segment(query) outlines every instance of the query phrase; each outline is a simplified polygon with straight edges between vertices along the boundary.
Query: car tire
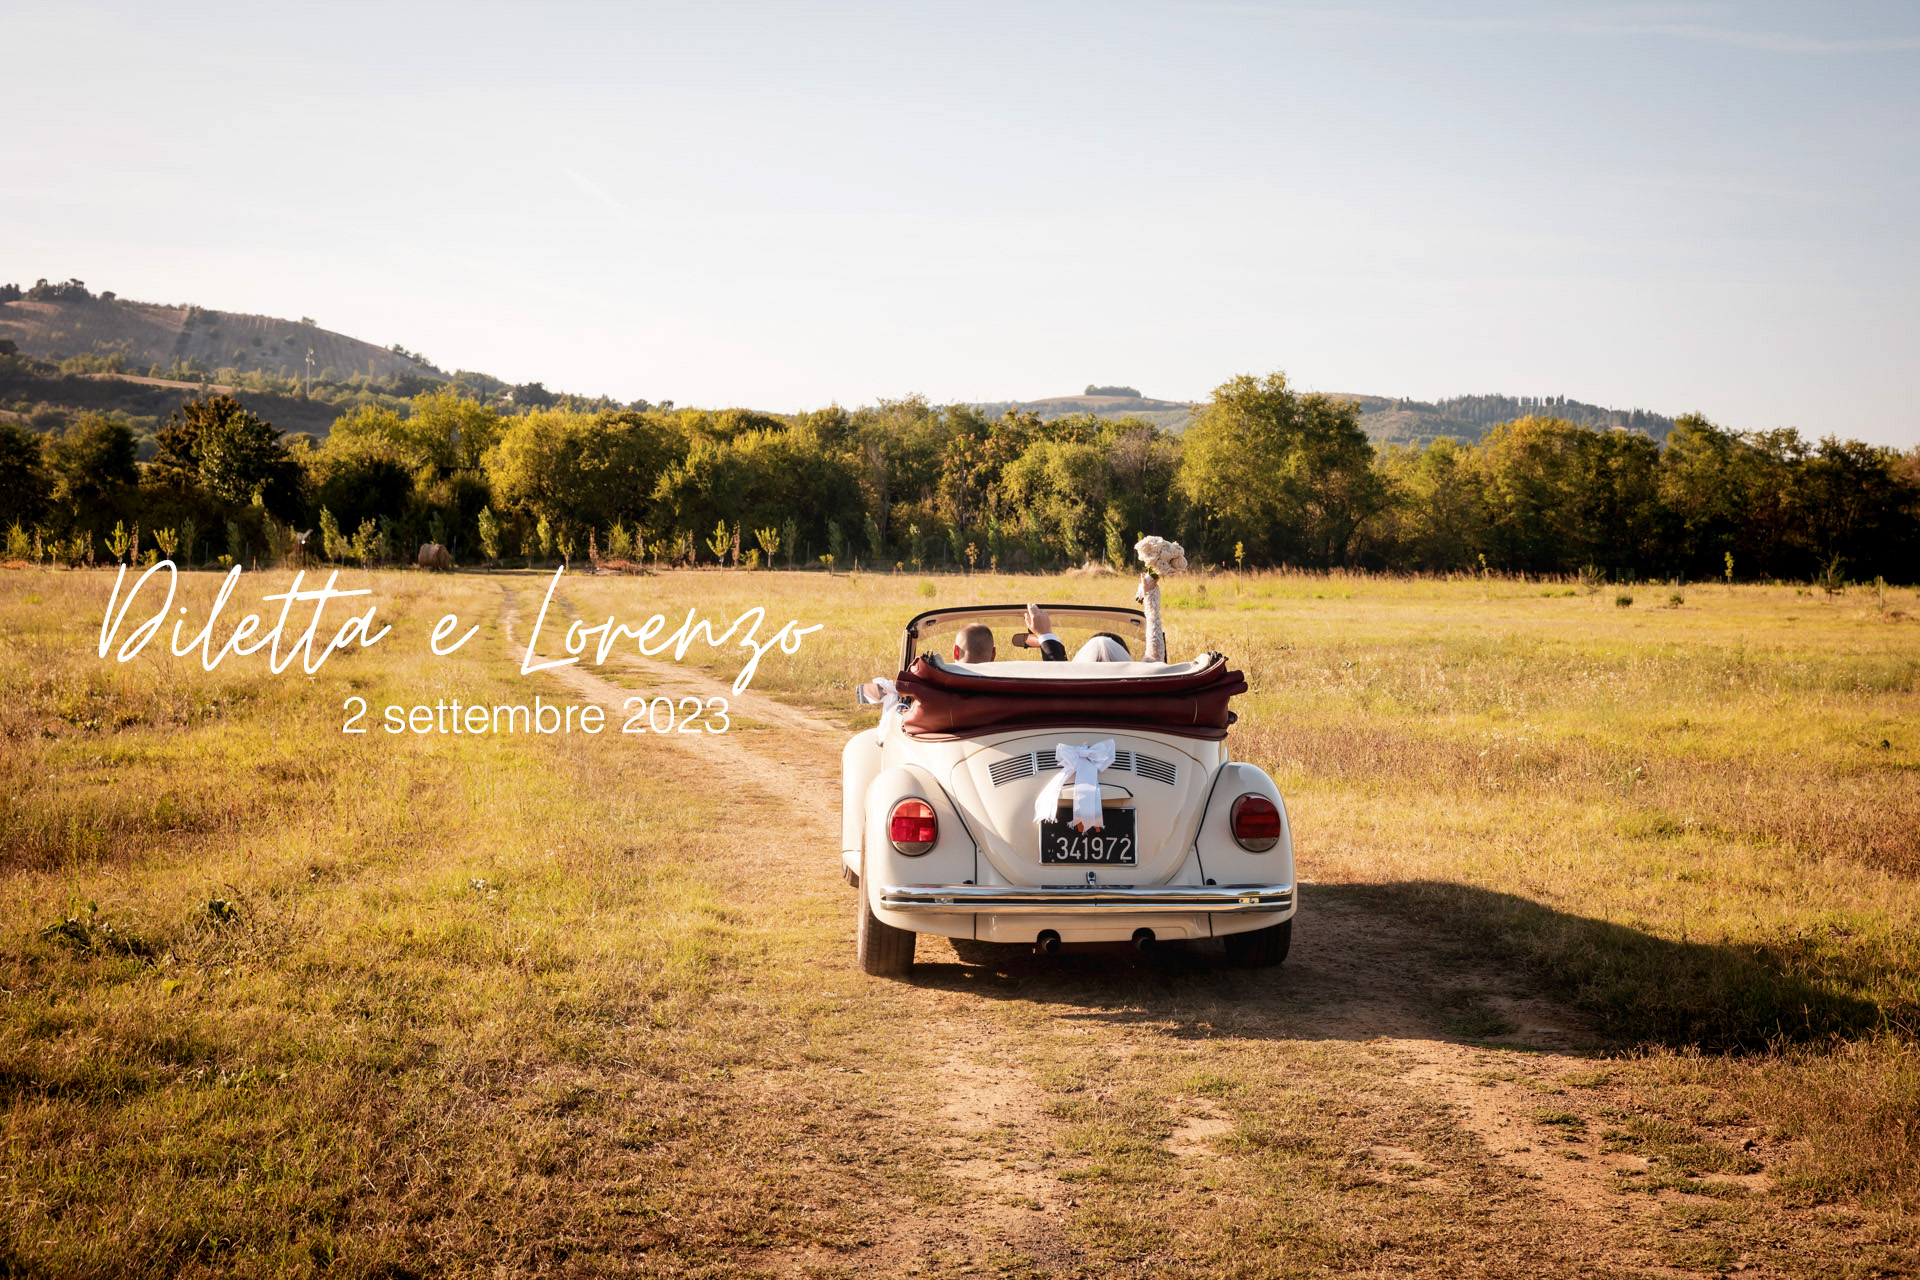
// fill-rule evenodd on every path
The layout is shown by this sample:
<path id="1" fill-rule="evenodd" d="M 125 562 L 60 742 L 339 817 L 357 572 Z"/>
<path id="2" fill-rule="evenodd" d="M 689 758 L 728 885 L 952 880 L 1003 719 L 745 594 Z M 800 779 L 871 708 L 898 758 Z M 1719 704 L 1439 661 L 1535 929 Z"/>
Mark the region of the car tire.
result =
<path id="1" fill-rule="evenodd" d="M 998 967 L 1012 963 L 1015 959 L 1030 954 L 1032 946 L 955 937 L 949 939 L 956 954 L 963 964 L 987 967 Z"/>
<path id="2" fill-rule="evenodd" d="M 896 977 L 906 975 L 912 969 L 917 935 L 913 931 L 896 928 L 878 920 L 871 909 L 864 884 L 856 892 L 856 949 L 861 970 L 871 976 Z"/>
<path id="3" fill-rule="evenodd" d="M 1229 961 L 1241 968 L 1256 968 L 1277 966 L 1284 961 L 1289 953 L 1292 919 L 1261 929 L 1228 935 L 1223 939 Z"/>

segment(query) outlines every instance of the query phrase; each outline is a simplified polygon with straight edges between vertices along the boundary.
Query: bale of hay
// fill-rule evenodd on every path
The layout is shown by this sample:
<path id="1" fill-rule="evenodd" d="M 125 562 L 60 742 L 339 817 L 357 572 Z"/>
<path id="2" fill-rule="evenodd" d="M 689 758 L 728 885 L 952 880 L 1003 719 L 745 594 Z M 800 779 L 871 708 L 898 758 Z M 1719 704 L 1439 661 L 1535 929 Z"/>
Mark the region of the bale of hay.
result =
<path id="1" fill-rule="evenodd" d="M 418 567 L 432 571 L 449 572 L 453 567 L 453 559 L 449 550 L 441 544 L 429 542 L 420 547 L 417 558 Z"/>

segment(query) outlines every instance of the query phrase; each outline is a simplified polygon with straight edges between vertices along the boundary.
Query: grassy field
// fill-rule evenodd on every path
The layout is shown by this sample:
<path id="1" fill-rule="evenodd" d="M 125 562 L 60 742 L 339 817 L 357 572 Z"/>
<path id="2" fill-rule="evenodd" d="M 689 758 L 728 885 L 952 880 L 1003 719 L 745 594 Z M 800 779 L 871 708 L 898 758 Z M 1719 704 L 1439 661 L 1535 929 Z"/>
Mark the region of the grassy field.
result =
<path id="1" fill-rule="evenodd" d="M 216 672 L 149 655 L 120 667 L 94 656 L 107 573 L 0 573 L 0 1097 L 0 1274 L 1134 1274 L 1901 1274 L 1920 1265 L 1920 624 L 1912 590 L 1831 595 L 1788 587 L 1636 588 L 1631 605 L 1573 586 L 1245 574 L 1168 582 L 1174 656 L 1219 647 L 1249 673 L 1233 750 L 1273 771 L 1291 803 L 1305 888 L 1294 957 L 1277 974 L 1235 975 L 1200 955 L 1149 966 L 1098 956 L 983 973 L 929 944 L 913 983 L 869 981 L 853 969 L 832 776 L 855 681 L 891 670 L 904 617 L 930 605 L 1032 598 L 1125 604 L 1122 580 L 698 573 L 564 582 L 541 647 L 557 654 L 555 620 L 732 615 L 753 605 L 827 629 L 763 660 L 752 689 L 838 728 L 806 731 L 743 699 L 731 733 L 703 741 L 609 735 L 342 735 L 343 703 L 579 701 L 586 683 L 517 670 L 544 576 L 367 574 L 395 635 L 306 676 L 232 658 Z M 429 657 L 425 635 L 447 610 L 483 629 L 452 658 Z M 659 668 L 609 665 L 596 688 L 609 698 L 664 686 Z M 696 647 L 686 662 L 730 682 L 745 655 Z M 219 580 L 190 574 L 183 589 L 196 618 Z M 237 597 L 253 607 L 279 574 L 248 575 Z M 755 782 L 754 760 L 792 772 L 785 790 Z"/>

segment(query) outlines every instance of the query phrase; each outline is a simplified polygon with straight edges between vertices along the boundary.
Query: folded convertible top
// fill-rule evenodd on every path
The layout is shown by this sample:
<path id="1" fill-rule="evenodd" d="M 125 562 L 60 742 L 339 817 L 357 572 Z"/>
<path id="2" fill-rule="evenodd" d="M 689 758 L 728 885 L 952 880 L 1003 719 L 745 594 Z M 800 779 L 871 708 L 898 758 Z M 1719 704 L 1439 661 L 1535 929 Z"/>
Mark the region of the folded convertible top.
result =
<path id="1" fill-rule="evenodd" d="M 908 734 L 919 739 L 965 738 L 1017 728 L 1095 728 L 1130 729 L 1218 741 L 1237 718 L 1228 706 L 1231 697 L 1249 689 L 1242 673 L 1228 669 L 1224 655 L 1211 654 L 1208 661 L 1168 674 L 1114 678 L 1014 679 L 953 671 L 931 655 L 920 655 L 896 680 L 897 693 L 912 700 L 902 723 Z"/>

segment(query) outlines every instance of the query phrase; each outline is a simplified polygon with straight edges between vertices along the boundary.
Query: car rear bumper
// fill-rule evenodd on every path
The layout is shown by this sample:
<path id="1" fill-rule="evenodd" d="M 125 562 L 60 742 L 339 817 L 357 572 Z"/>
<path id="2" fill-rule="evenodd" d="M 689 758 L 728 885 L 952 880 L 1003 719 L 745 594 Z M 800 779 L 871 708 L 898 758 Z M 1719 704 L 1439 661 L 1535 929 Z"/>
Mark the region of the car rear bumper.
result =
<path id="1" fill-rule="evenodd" d="M 1124 887 L 960 885 L 880 886 L 878 907 L 893 912 L 1025 914 L 1270 913 L 1292 909 L 1295 891 L 1293 885 L 1251 885 Z"/>

